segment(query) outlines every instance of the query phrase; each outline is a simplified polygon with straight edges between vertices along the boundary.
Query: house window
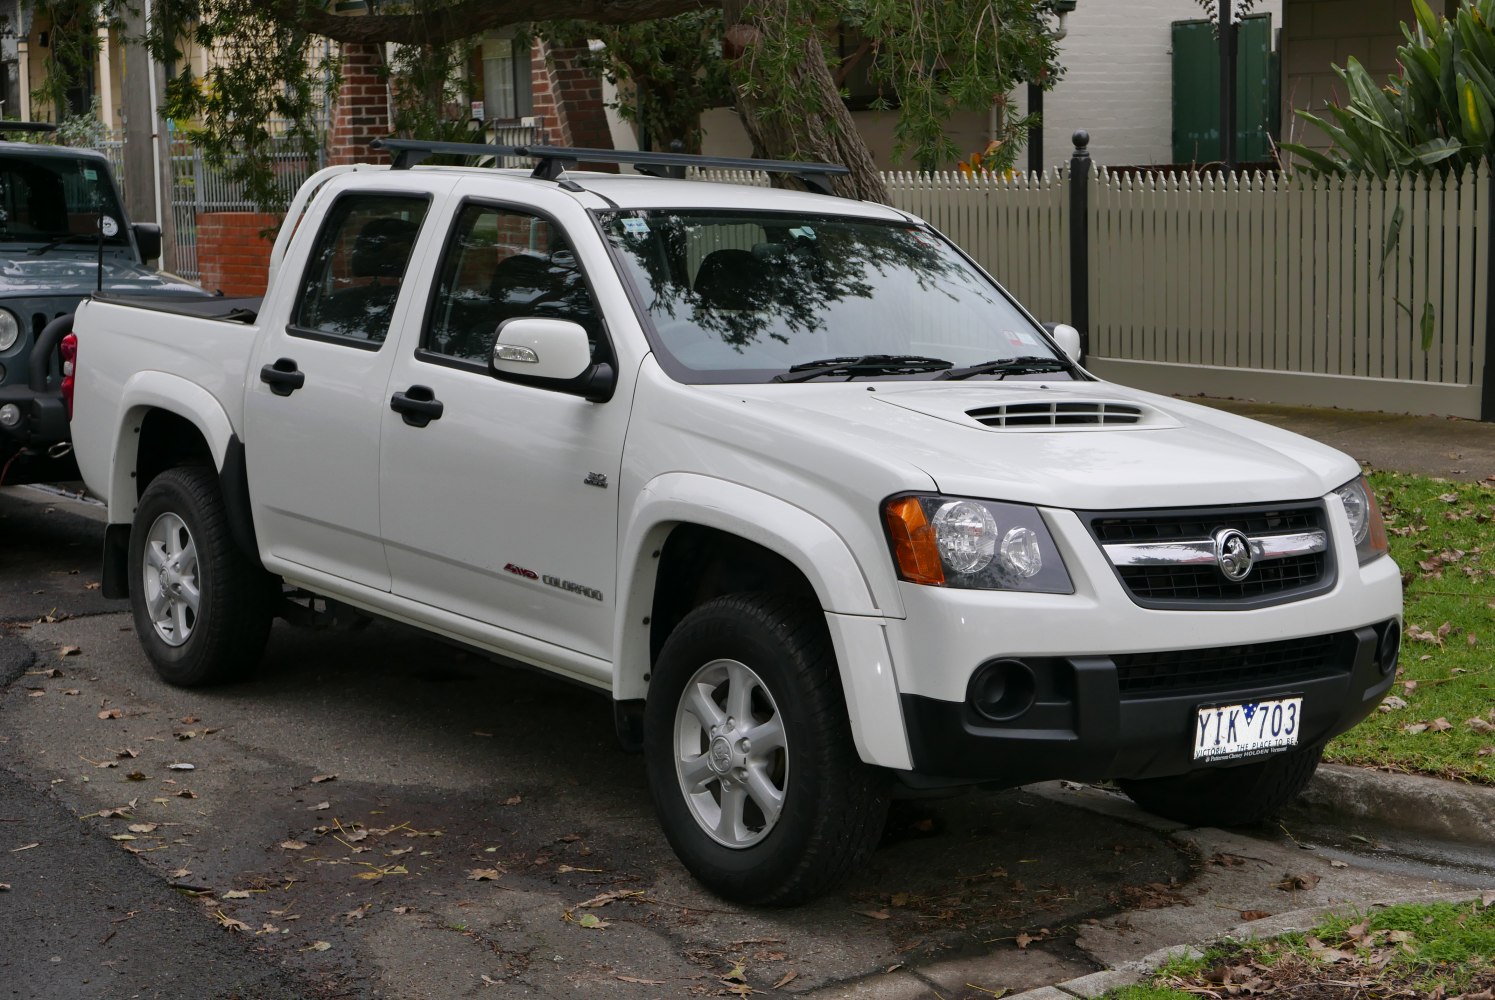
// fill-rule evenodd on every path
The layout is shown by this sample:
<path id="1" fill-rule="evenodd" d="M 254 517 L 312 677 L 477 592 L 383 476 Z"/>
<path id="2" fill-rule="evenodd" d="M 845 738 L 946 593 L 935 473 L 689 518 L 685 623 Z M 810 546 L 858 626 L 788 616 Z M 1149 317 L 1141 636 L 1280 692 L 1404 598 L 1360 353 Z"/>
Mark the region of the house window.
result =
<path id="1" fill-rule="evenodd" d="M 487 119 L 515 119 L 532 113 L 530 50 L 517 45 L 512 38 L 486 38 L 482 45 L 482 63 L 484 115 Z"/>

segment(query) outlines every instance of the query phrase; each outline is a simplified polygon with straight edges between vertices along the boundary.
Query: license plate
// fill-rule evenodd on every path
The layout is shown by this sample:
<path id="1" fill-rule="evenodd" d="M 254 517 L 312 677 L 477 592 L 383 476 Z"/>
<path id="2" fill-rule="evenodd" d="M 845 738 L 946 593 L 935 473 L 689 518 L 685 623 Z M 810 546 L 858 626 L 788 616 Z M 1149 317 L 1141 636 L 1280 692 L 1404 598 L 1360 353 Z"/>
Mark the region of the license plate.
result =
<path id="1" fill-rule="evenodd" d="M 1298 743 L 1302 712 L 1302 697 L 1291 697 L 1257 702 L 1202 707 L 1197 710 L 1193 758 L 1202 761 L 1232 760 L 1268 754 L 1294 746 Z"/>

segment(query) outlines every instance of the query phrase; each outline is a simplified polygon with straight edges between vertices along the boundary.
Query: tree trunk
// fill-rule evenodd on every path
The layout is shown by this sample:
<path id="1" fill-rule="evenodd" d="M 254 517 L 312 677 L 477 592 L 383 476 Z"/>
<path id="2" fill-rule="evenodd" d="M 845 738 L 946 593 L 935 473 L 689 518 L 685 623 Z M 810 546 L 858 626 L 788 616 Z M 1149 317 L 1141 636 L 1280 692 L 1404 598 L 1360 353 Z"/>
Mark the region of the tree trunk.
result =
<path id="1" fill-rule="evenodd" d="M 844 197 L 886 203 L 889 195 L 880 174 L 839 93 L 827 63 L 819 31 L 813 26 L 793 26 L 788 0 L 758 0 L 751 14 L 741 13 L 742 0 L 729 0 L 723 5 L 729 27 L 729 49 L 736 38 L 743 49 L 735 67 L 737 108 L 758 157 L 844 164 L 852 173 L 831 179 L 836 193 Z M 799 186 L 791 177 L 774 176 L 775 185 Z"/>

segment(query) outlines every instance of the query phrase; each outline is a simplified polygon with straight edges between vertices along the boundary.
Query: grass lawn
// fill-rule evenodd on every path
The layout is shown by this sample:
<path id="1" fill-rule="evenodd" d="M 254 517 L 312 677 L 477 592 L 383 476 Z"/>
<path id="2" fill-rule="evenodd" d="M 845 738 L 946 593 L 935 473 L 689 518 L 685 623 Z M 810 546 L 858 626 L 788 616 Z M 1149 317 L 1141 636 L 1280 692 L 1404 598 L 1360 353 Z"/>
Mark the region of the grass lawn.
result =
<path id="1" fill-rule="evenodd" d="M 1365 916 L 1331 918 L 1307 934 L 1291 934 L 1265 942 L 1217 946 L 1200 959 L 1175 960 L 1162 966 L 1146 983 L 1109 992 L 1105 1000 L 1187 1000 L 1198 997 L 1248 996 L 1272 1000 L 1371 1000 L 1375 998 L 1404 997 L 1493 1000 L 1495 985 L 1495 892 L 1480 900 L 1459 904 L 1410 904 L 1386 908 Z"/>
<path id="2" fill-rule="evenodd" d="M 1328 745 L 1325 760 L 1495 784 L 1495 484 L 1458 483 L 1407 474 L 1376 472 L 1369 477 L 1385 516 L 1392 554 L 1403 572 L 1406 630 L 1396 685 L 1380 711 Z"/>

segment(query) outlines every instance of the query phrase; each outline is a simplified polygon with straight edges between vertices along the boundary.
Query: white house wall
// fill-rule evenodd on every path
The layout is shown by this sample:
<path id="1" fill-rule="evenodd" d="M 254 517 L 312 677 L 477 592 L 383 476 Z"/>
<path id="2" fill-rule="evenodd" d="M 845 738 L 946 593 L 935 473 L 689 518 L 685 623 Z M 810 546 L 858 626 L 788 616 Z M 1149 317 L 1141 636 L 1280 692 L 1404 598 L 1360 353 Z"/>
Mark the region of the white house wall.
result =
<path id="1" fill-rule="evenodd" d="M 1172 162 L 1172 61 L 1171 26 L 1174 21 L 1203 19 L 1204 13 L 1195 0 L 1078 0 L 1077 11 L 1066 18 L 1067 37 L 1059 43 L 1060 61 L 1067 71 L 1055 89 L 1044 96 L 1044 131 L 1045 161 L 1051 165 L 1067 161 L 1072 149 L 1070 138 L 1075 131 L 1083 128 L 1091 134 L 1091 154 L 1098 162 L 1117 165 L 1146 165 Z M 1282 0 L 1262 0 L 1252 12 L 1271 14 L 1274 32 L 1282 26 Z M 1026 87 L 1013 94 L 1021 108 L 1026 104 Z"/>

